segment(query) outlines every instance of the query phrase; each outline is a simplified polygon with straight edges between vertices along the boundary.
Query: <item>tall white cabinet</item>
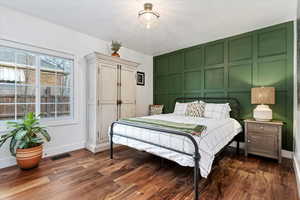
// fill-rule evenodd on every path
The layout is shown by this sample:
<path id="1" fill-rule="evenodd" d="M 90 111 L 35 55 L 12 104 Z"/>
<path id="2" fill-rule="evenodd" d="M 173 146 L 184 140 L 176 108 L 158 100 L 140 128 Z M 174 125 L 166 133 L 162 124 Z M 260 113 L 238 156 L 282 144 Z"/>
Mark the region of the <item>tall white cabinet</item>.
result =
<path id="1" fill-rule="evenodd" d="M 88 98 L 87 119 L 88 137 L 86 145 L 86 148 L 95 153 L 107 149 L 109 145 L 108 129 L 112 122 L 121 118 L 134 117 L 136 112 L 136 71 L 139 64 L 134 62 L 115 57 L 108 56 L 100 53 L 95 52 L 85 57 L 88 65 L 87 74 L 87 92 Z"/>

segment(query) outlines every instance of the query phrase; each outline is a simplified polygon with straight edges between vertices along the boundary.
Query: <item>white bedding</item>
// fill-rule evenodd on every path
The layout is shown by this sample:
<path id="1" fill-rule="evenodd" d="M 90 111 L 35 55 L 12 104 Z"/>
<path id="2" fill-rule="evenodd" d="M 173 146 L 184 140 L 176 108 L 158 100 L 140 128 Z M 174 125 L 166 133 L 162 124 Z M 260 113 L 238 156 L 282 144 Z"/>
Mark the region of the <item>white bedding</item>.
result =
<path id="1" fill-rule="evenodd" d="M 181 123 L 187 123 L 205 125 L 208 129 L 200 136 L 194 136 L 198 144 L 201 158 L 199 163 L 201 176 L 206 178 L 209 175 L 215 154 L 217 153 L 240 132 L 242 131 L 242 127 L 236 120 L 231 118 L 219 120 L 214 119 L 182 116 L 171 114 L 163 114 L 159 115 L 147 116 L 146 118 L 163 120 Z M 145 140 L 157 144 L 177 149 L 189 153 L 194 153 L 194 146 L 188 138 L 184 137 L 156 131 L 116 124 L 114 128 L 114 133 L 125 135 Z M 152 145 L 147 144 L 130 139 L 113 135 L 113 142 L 115 143 L 125 145 L 136 149 L 145 151 L 159 156 L 176 162 L 181 165 L 192 167 L 195 165 L 192 157 Z"/>

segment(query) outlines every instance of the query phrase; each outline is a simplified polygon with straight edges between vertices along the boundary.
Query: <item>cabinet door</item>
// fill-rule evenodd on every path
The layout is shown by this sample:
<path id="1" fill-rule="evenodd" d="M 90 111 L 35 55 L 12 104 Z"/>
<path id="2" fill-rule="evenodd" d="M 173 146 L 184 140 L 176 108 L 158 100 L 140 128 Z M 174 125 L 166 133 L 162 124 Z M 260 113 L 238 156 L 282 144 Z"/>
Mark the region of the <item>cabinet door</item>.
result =
<path id="1" fill-rule="evenodd" d="M 109 137 L 108 134 L 109 128 L 113 122 L 117 120 L 117 106 L 113 104 L 101 104 L 100 107 L 100 113 L 99 111 L 100 116 L 99 120 L 100 118 L 99 126 L 100 124 L 99 141 L 101 143 L 106 143 L 109 141 Z"/>
<path id="2" fill-rule="evenodd" d="M 121 73 L 120 79 L 121 85 L 121 90 L 120 94 L 121 99 L 120 100 L 122 101 L 120 111 L 120 118 L 122 118 L 135 117 L 136 113 L 135 109 L 136 99 L 136 70 L 129 68 L 131 67 L 122 66 L 121 69 L 120 73 Z"/>
<path id="3" fill-rule="evenodd" d="M 104 143 L 108 141 L 108 130 L 111 124 L 116 120 L 117 120 L 117 80 L 118 75 L 117 72 L 117 65 L 100 64 L 99 69 L 99 73 L 98 86 L 99 90 L 98 92 L 99 96 L 98 97 L 99 101 L 98 112 L 98 117 L 99 121 L 97 121 L 99 133 L 99 137 L 100 143 Z"/>
<path id="4" fill-rule="evenodd" d="M 248 151 L 249 153 L 253 153 L 264 156 L 268 156 L 276 158 L 278 157 L 278 138 L 276 134 L 269 134 L 264 132 L 264 133 L 249 132 L 248 135 L 248 139 L 247 143 L 248 147 Z"/>
<path id="5" fill-rule="evenodd" d="M 101 64 L 100 66 L 99 73 L 100 71 L 99 78 L 99 83 L 98 81 L 99 87 L 99 96 L 100 104 L 116 104 L 117 100 L 117 85 L 118 77 L 117 70 L 117 66 L 105 64 Z"/>

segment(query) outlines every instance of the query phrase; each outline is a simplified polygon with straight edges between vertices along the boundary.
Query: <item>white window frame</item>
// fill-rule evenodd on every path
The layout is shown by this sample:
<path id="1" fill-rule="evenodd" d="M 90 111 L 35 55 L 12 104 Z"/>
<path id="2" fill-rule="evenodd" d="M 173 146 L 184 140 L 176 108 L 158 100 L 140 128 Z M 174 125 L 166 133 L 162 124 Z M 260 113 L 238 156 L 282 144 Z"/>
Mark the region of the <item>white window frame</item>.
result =
<path id="1" fill-rule="evenodd" d="M 78 109 L 75 110 L 75 105 L 78 102 L 77 95 L 75 99 L 76 90 L 74 91 L 78 86 L 78 82 L 75 86 L 75 79 L 78 80 L 78 77 L 75 77 L 75 71 L 77 68 L 77 58 L 75 55 L 68 53 L 34 46 L 4 39 L 0 39 L 0 45 L 5 47 L 17 49 L 26 51 L 34 53 L 57 57 L 72 60 L 73 62 L 73 66 L 71 69 L 70 95 L 70 110 L 71 116 L 66 117 L 52 118 L 41 118 L 41 123 L 48 126 L 61 126 L 65 125 L 78 124 L 78 113 L 76 112 Z M 40 93 L 40 57 L 38 56 L 35 62 L 36 72 L 36 84 L 35 82 L 36 89 L 35 96 L 36 94 L 36 99 L 35 103 L 36 113 L 40 113 L 41 100 Z M 0 132 L 4 131 L 6 126 L 6 121 L 15 121 L 13 120 L 0 120 Z M 16 107 L 18 103 L 14 102 Z M 25 103 L 21 103 L 19 104 L 27 104 Z M 16 108 L 14 112 L 17 112 Z M 57 106 L 57 103 L 54 104 Z"/>

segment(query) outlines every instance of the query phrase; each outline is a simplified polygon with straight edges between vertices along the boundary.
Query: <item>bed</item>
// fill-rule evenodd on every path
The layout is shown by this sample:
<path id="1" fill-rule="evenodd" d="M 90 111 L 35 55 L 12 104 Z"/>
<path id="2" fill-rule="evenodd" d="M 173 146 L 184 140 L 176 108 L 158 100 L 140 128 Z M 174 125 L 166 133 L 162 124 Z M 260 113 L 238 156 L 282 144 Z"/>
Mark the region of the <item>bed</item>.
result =
<path id="1" fill-rule="evenodd" d="M 242 128 L 239 117 L 240 111 L 240 105 L 237 99 L 233 98 L 210 98 L 194 97 L 192 98 L 177 98 L 174 102 L 184 102 L 203 101 L 213 103 L 229 103 L 231 109 L 230 118 L 219 120 L 206 118 L 183 116 L 172 114 L 165 114 L 142 117 L 144 119 L 161 120 L 178 123 L 193 124 L 197 124 L 205 126 L 206 130 L 199 136 L 188 134 L 179 131 L 161 128 L 149 125 L 125 121 L 117 121 L 112 124 L 109 131 L 110 139 L 110 154 L 112 160 L 113 158 L 113 143 L 124 145 L 159 156 L 160 157 L 171 160 L 183 166 L 194 167 L 194 183 L 195 199 L 199 198 L 198 189 L 198 181 L 200 176 L 206 178 L 209 174 L 216 154 L 217 154 L 225 147 L 237 138 L 238 135 L 242 133 Z"/>

